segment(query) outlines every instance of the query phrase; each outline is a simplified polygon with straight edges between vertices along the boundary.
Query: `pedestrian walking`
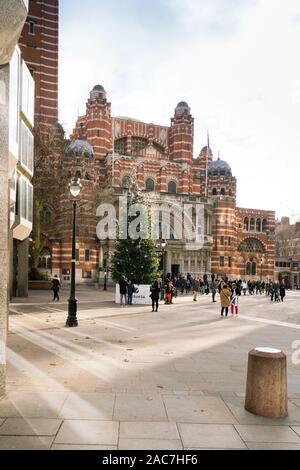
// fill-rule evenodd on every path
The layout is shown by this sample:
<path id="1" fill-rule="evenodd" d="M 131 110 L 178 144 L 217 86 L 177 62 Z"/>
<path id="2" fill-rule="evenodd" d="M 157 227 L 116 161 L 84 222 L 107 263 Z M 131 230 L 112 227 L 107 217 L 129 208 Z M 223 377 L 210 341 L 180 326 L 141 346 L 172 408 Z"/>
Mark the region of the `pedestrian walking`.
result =
<path id="1" fill-rule="evenodd" d="M 242 287 L 243 295 L 247 295 L 246 294 L 248 288 L 248 285 L 246 281 L 244 280 L 242 283 Z"/>
<path id="2" fill-rule="evenodd" d="M 130 279 L 129 281 L 128 279 L 127 290 L 127 301 L 128 305 L 132 305 L 132 301 L 133 293 L 137 292 L 136 291 L 136 288 Z"/>
<path id="3" fill-rule="evenodd" d="M 193 301 L 197 301 L 197 297 L 199 286 L 199 282 L 197 278 L 196 277 L 193 281 L 192 287 L 193 293 Z"/>
<path id="4" fill-rule="evenodd" d="M 236 315 L 236 319 L 238 316 L 238 305 L 240 293 L 240 290 L 237 284 L 233 283 L 232 287 L 231 302 L 230 301 L 231 309 L 231 315 L 233 316 L 235 312 Z"/>
<path id="5" fill-rule="evenodd" d="M 215 298 L 217 291 L 218 287 L 216 282 L 212 281 L 211 284 L 212 301 L 212 302 L 216 302 Z"/>
<path id="6" fill-rule="evenodd" d="M 284 284 L 281 284 L 280 287 L 280 297 L 282 303 L 286 294 L 286 289 Z"/>
<path id="7" fill-rule="evenodd" d="M 57 275 L 55 275 L 51 282 L 52 284 L 51 290 L 52 289 L 54 294 L 53 301 L 55 301 L 57 299 L 58 302 L 60 300 L 59 295 L 60 285 L 60 281 Z"/>
<path id="8" fill-rule="evenodd" d="M 228 314 L 228 310 L 231 302 L 231 291 L 228 286 L 227 284 L 224 284 L 220 292 L 221 308 L 221 314 L 222 318 L 225 310 L 225 315 L 227 318 Z"/>
<path id="9" fill-rule="evenodd" d="M 127 303 L 127 287 L 128 283 L 124 275 L 123 275 L 119 282 L 120 294 L 120 305 L 122 308 L 123 304 L 125 307 Z"/>
<path id="10" fill-rule="evenodd" d="M 156 312 L 158 311 L 159 303 L 160 286 L 158 281 L 154 281 L 154 282 L 150 288 L 151 293 L 150 296 L 152 300 L 152 312 L 154 312 L 154 308 Z"/>
<path id="11" fill-rule="evenodd" d="M 166 300 L 165 303 L 168 304 L 172 304 L 172 300 L 173 286 L 172 282 L 169 280 L 167 280 L 165 287 L 166 296 Z"/>

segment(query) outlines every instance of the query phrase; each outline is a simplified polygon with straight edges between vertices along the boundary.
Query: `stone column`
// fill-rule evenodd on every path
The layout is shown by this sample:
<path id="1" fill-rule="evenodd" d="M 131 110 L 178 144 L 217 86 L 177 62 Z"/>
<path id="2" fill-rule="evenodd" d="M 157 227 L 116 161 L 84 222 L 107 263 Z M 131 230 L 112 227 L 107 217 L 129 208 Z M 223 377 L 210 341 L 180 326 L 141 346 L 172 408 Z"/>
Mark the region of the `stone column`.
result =
<path id="1" fill-rule="evenodd" d="M 6 344 L 8 313 L 8 295 L 9 273 L 8 234 L 9 213 L 8 208 L 8 156 L 9 134 L 9 116 L 8 112 L 9 98 L 9 66 L 0 66 L 0 196 L 0 263 L 1 267 L 0 272 L 0 396 L 5 393 L 6 359 Z"/>
<path id="2" fill-rule="evenodd" d="M 29 243 L 29 238 L 25 239 L 25 240 L 18 242 L 18 297 L 28 297 L 28 265 Z"/>
<path id="3" fill-rule="evenodd" d="M 166 259 L 165 264 L 166 262 L 165 267 L 165 273 L 171 273 L 171 260 L 172 256 L 170 251 L 168 249 L 165 253 L 165 261 Z"/>

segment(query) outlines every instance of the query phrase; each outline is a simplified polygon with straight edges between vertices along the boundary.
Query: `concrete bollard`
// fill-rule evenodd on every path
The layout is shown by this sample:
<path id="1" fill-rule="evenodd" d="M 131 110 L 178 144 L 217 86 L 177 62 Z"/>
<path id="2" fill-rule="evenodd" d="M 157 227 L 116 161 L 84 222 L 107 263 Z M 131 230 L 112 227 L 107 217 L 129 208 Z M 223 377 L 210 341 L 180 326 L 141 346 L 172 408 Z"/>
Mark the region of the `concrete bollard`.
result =
<path id="1" fill-rule="evenodd" d="M 274 418 L 281 418 L 287 416 L 288 412 L 287 397 L 287 378 L 286 355 L 281 351 L 277 349 L 262 347 L 253 349 L 249 352 L 248 359 L 247 381 L 246 390 L 245 409 L 254 414 L 260 416 Z"/>

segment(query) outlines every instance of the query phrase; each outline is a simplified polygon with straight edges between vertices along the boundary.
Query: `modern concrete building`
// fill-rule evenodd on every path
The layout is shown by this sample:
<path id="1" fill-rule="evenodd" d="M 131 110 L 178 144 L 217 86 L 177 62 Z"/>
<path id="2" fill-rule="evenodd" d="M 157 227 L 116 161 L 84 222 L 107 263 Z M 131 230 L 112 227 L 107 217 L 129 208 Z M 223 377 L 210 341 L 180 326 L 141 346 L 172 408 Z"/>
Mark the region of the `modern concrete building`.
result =
<path id="1" fill-rule="evenodd" d="M 0 274 L 0 395 L 5 394 L 6 354 L 6 344 L 8 313 L 9 264 L 8 230 L 9 224 L 9 140 L 10 116 L 9 111 L 10 103 L 13 98 L 10 98 L 10 84 L 10 61 L 17 43 L 28 12 L 28 1 L 20 0 L 9 0 L 11 1 L 0 0 L 0 9 L 1 13 L 0 18 L 0 263 L 1 267 Z"/>
<path id="2" fill-rule="evenodd" d="M 29 236 L 32 230 L 33 212 L 33 187 L 31 182 L 33 174 L 34 139 L 33 135 L 34 117 L 34 80 L 21 54 L 20 47 L 16 47 L 10 62 L 10 104 L 9 109 L 10 115 L 9 138 L 9 175 L 10 197 L 10 297 L 26 297 L 28 293 L 28 267 L 29 245 Z"/>

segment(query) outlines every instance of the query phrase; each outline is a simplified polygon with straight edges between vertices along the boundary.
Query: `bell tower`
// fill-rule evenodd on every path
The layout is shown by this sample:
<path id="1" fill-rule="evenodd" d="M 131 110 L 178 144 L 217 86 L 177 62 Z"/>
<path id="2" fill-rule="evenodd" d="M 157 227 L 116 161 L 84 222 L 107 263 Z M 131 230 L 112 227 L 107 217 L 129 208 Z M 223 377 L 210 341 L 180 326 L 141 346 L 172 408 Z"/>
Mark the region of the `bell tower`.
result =
<path id="1" fill-rule="evenodd" d="M 176 106 L 174 116 L 171 120 L 171 125 L 169 137 L 170 160 L 179 163 L 186 163 L 191 164 L 193 157 L 193 148 L 194 126 L 194 118 L 192 117 L 190 108 L 186 102 L 182 101 Z"/>

